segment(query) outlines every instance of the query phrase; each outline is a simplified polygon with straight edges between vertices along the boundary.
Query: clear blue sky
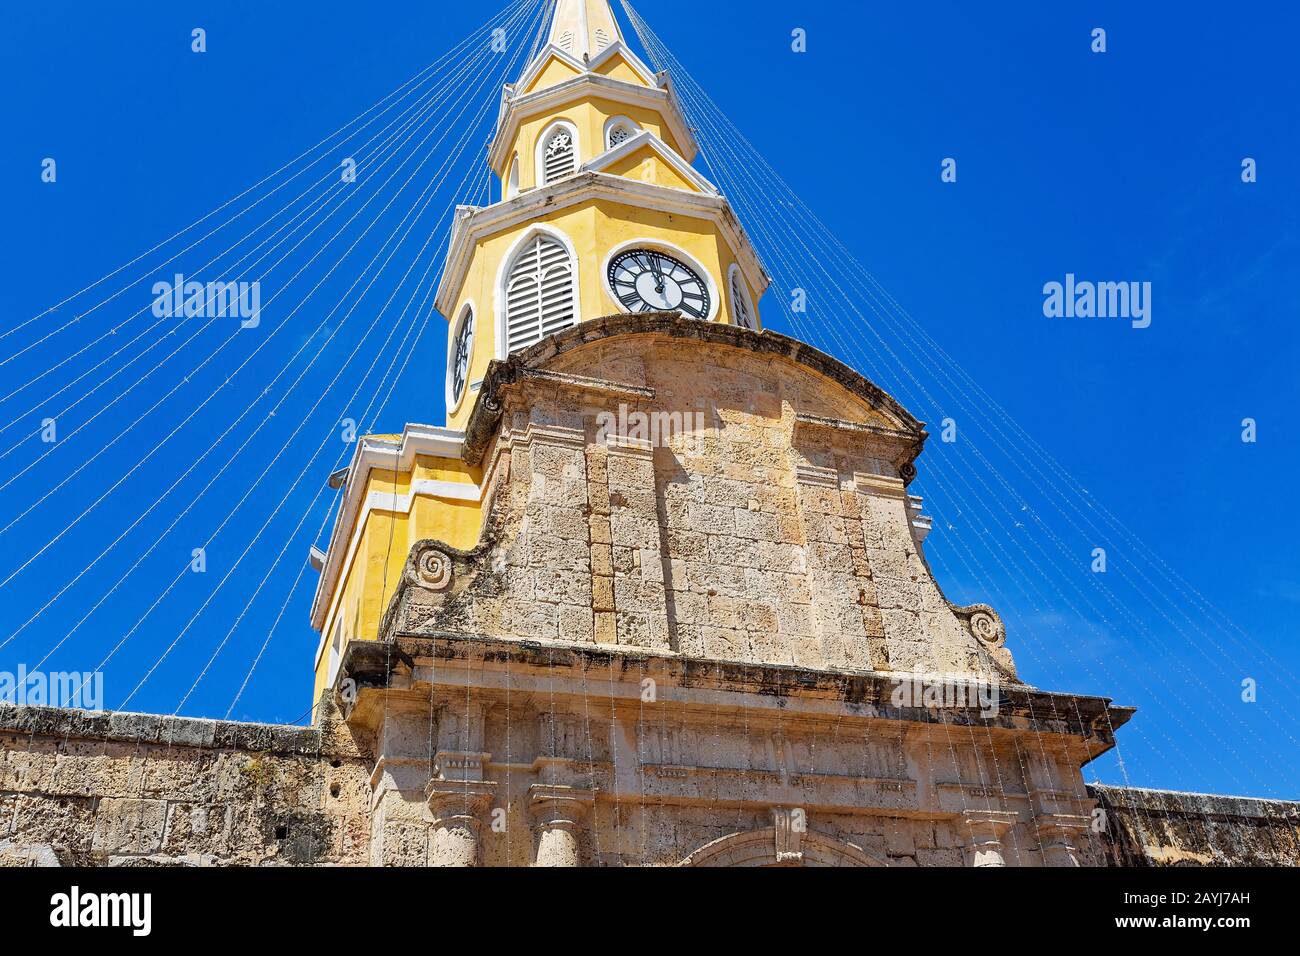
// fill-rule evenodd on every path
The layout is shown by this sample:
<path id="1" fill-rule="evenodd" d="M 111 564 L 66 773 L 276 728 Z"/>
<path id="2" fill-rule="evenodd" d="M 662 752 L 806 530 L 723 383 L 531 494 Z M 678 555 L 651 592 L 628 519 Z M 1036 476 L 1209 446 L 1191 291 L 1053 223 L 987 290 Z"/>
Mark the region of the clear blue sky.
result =
<path id="1" fill-rule="evenodd" d="M 1296 509 L 1300 254 L 1292 157 L 1300 154 L 1294 40 L 1300 20 L 1291 5 L 973 4 L 745 3 L 642 0 L 639 11 L 734 123 L 883 285 L 1082 485 L 1248 634 L 1213 654 L 1151 606 L 1137 612 L 1155 642 L 1114 616 L 1049 606 L 1057 625 L 1028 643 L 1033 608 L 1015 609 L 1014 580 L 969 580 L 938 527 L 930 547 L 953 598 L 1009 607 L 1010 645 L 1027 680 L 1048 688 L 1102 694 L 1141 709 L 1121 738 L 1131 783 L 1300 797 L 1296 630 L 1300 593 Z M 36 315 L 257 182 L 416 74 L 488 16 L 491 4 L 212 3 L 138 1 L 127 6 L 58 2 L 9 9 L 0 46 L 5 148 L 0 155 L 0 201 L 8 237 L 0 293 L 0 332 Z M 321 386 L 342 368 L 341 393 L 359 385 L 352 347 L 374 354 L 361 333 L 387 295 L 363 301 L 349 324 L 326 315 L 379 245 L 369 237 L 294 318 L 267 310 L 283 332 L 231 388 L 213 391 L 248 351 L 213 364 L 139 425 L 125 430 L 181 376 L 165 368 L 43 460 L 33 405 L 122 344 L 106 340 L 0 406 L 1 481 L 37 462 L 1 493 L 0 568 L 5 580 L 208 396 L 210 403 L 143 468 L 0 590 L 0 642 L 18 628 L 161 494 L 243 410 L 297 348 L 325 342 L 317 326 L 339 331 L 305 381 Z M 333 444 L 238 570 L 130 704 L 171 713 L 232 625 L 284 541 L 290 550 L 182 711 L 221 716 L 257 654 L 325 512 L 323 497 L 295 537 L 294 526 L 343 449 Z M 252 486 L 319 394 L 302 387 L 162 545 L 62 645 L 47 668 L 90 668 L 120 641 L 205 536 Z M 322 406 L 209 551 L 209 573 L 185 578 L 109 663 L 107 704 L 115 706 L 172 642 L 298 475 L 337 411 Z M 40 660 L 139 557 L 250 431 L 243 427 L 221 446 L 129 537 L 0 651 L 0 670 Z M 312 571 L 292 598 L 234 717 L 293 721 L 308 709 L 315 637 L 306 623 Z M 1153 327 L 1043 318 L 1042 285 L 1065 276 L 1153 282 Z M 0 368 L 1 395 L 41 374 L 138 309 L 157 275 L 143 265 L 103 291 L 130 290 L 70 331 Z M 445 324 L 437 318 L 419 341 L 377 428 L 442 421 Z M 76 313 L 71 306 L 0 342 L 1 359 Z M 416 227 L 440 257 L 448 201 L 438 200 Z M 69 431 L 134 378 L 117 378 L 59 423 Z M 77 463 L 117 439 L 116 444 L 66 486 L 52 491 Z M 943 499 L 927 482 L 927 461 L 946 452 L 933 442 L 914 490 Z M 770 295 L 764 311 L 771 328 L 793 332 Z M 867 341 L 846 317 L 819 313 L 858 343 Z M 187 369 L 221 341 L 212 337 L 181 356 Z M 207 29 L 209 52 L 190 53 L 190 29 Z M 1239 701 L 1243 677 L 1259 680 L 1258 703 Z M 942 158 L 958 159 L 958 183 L 940 183 Z M 1108 30 L 1108 53 L 1090 53 L 1089 31 Z M 51 402 L 62 407 L 99 379 L 93 375 Z M 1258 443 L 1240 442 L 1242 418 L 1258 419 Z M 42 158 L 58 160 L 58 183 L 40 182 Z M 791 53 L 792 28 L 808 30 L 809 52 Z M 1241 183 L 1242 158 L 1258 160 L 1259 182 Z M 933 429 L 943 410 L 915 408 Z M 468 105 L 496 108 L 494 89 Z M 1111 760 L 1101 775 L 1121 780 Z"/>

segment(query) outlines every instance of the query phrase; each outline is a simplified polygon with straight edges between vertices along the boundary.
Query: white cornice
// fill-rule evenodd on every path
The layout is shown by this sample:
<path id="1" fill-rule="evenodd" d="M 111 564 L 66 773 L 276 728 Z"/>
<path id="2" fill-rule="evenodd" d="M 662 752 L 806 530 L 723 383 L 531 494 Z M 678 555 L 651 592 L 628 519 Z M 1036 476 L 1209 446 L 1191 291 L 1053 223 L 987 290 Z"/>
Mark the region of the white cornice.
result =
<path id="1" fill-rule="evenodd" d="M 687 162 L 692 162 L 698 154 L 698 145 L 670 85 L 643 86 L 589 72 L 584 73 L 551 87 L 515 98 L 512 90 L 504 94 L 497 129 L 488 149 L 488 164 L 498 177 L 504 176 L 505 165 L 510 157 L 509 147 L 516 140 L 520 126 L 525 119 L 553 111 L 591 95 L 622 104 L 642 107 L 658 113 L 663 119 Z"/>
<path id="2" fill-rule="evenodd" d="M 702 192 L 717 195 L 718 191 L 714 185 L 674 151 L 661 139 L 648 130 L 642 130 L 617 146 L 603 153 L 582 167 L 583 170 L 598 172 L 603 171 L 613 164 L 645 146 L 649 146 L 654 152 L 662 158 L 687 181 L 692 183 Z"/>
<path id="3" fill-rule="evenodd" d="M 587 171 L 579 173 L 544 187 L 527 191 L 512 199 L 483 208 L 461 207 L 453 224 L 448 256 L 434 305 L 444 316 L 453 314 L 458 303 L 456 299 L 478 242 L 501 231 L 536 220 L 548 213 L 594 200 L 604 200 L 707 220 L 718 227 L 736 255 L 746 279 L 759 300 L 771 282 L 750 240 L 723 196 L 664 186 L 600 172 Z"/>
<path id="4" fill-rule="evenodd" d="M 593 73 L 603 64 L 617 54 L 621 54 L 624 59 L 649 87 L 658 85 L 660 77 L 643 62 L 622 41 L 616 40 L 595 56 L 584 62 L 553 43 L 548 44 L 527 67 L 513 86 L 517 90 L 526 89 L 535 81 L 552 57 L 561 61 L 579 73 Z"/>
<path id="5" fill-rule="evenodd" d="M 371 502 L 362 499 L 372 469 L 410 471 L 417 456 L 424 456 L 460 460 L 465 434 L 448 429 L 422 425 L 408 425 L 400 438 L 365 437 L 359 442 L 349 469 L 338 516 L 333 528 L 323 567 L 311 608 L 311 625 L 318 630 L 323 627 L 328 607 L 334 598 L 339 576 L 355 546 Z M 457 498 L 471 494 L 476 501 L 480 492 L 475 484 L 466 484 L 462 487 L 450 482 L 438 482 L 442 491 L 435 496 Z M 393 501 L 393 495 L 380 496 L 390 505 Z M 344 541 L 352 544 L 345 548 Z"/>

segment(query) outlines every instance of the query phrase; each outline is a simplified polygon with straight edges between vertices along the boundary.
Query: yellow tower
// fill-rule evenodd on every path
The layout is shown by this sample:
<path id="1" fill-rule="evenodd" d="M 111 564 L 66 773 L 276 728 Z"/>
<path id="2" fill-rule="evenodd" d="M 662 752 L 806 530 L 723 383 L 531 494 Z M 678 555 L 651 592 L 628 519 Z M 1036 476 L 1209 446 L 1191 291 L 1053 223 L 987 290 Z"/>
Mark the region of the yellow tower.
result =
<path id="1" fill-rule="evenodd" d="M 428 538 L 469 550 L 478 542 L 482 513 L 481 473 L 462 462 L 463 432 L 490 364 L 582 322 L 619 313 L 677 311 L 690 318 L 762 330 L 758 304 L 770 281 L 725 197 L 691 165 L 699 151 L 667 74 L 654 72 L 629 49 L 607 0 L 558 0 L 546 43 L 514 84 L 505 85 L 487 161 L 500 182 L 500 201 L 484 207 L 458 207 L 436 306 L 450 323 L 446 379 L 447 426 L 409 426 L 402 435 L 362 438 L 345 478 L 343 501 L 327 552 L 313 554 L 321 575 L 311 611 L 312 626 L 322 634 L 315 659 L 316 697 L 330 684 L 349 640 L 374 640 L 412 545 Z"/>

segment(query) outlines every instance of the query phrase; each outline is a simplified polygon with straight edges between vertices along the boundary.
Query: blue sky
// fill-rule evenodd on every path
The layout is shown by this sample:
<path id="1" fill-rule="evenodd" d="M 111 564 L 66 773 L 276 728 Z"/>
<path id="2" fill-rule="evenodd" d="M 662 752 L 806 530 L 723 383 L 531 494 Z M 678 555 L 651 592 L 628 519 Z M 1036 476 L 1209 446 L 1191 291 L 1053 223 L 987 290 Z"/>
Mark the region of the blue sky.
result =
<path id="1" fill-rule="evenodd" d="M 1180 5 L 1176 16 L 1135 5 L 801 3 L 707 4 L 646 0 L 637 9 L 723 112 L 882 285 L 1076 480 L 1245 633 L 1234 636 L 1195 609 L 1209 644 L 1165 601 L 1189 608 L 1188 593 L 1142 595 L 1151 561 L 1109 541 L 1118 605 L 1018 601 L 1015 564 L 969 575 L 956 542 L 987 547 L 953 497 L 927 477 L 949 451 L 932 440 L 916 489 L 946 508 L 929 548 L 950 597 L 1004 607 L 1023 677 L 1046 688 L 1102 694 L 1140 709 L 1120 738 L 1130 783 L 1298 797 L 1296 610 L 1300 610 L 1299 517 L 1289 505 L 1297 468 L 1300 245 L 1291 159 L 1299 151 L 1293 45 L 1298 15 L 1284 5 Z M 109 662 L 106 702 L 114 707 L 160 657 L 291 487 L 284 509 L 129 705 L 171 713 L 220 644 L 222 649 L 181 712 L 224 714 L 283 605 L 285 614 L 233 716 L 292 722 L 308 709 L 315 637 L 305 621 L 313 574 L 284 602 L 328 501 L 312 498 L 344 449 L 334 444 L 296 488 L 292 485 L 334 419 L 334 394 L 374 393 L 359 376 L 380 341 L 361 334 L 392 288 L 406 302 L 398 265 L 439 259 L 448 202 L 473 198 L 455 185 L 482 156 L 478 134 L 377 285 L 350 320 L 329 312 L 410 204 L 401 200 L 296 315 L 267 309 L 278 336 L 229 387 L 218 388 L 247 351 L 212 363 L 140 423 L 132 424 L 221 338 L 204 338 L 47 456 L 34 433 L 50 392 L 66 405 L 100 377 L 75 378 L 122 342 L 109 340 L 49 371 L 139 308 L 158 271 L 145 262 L 102 291 L 129 290 L 66 332 L 0 368 L 5 393 L 48 371 L 38 383 L 0 405 L 1 479 L 33 465 L 1 493 L 0 598 L 2 642 L 152 504 L 155 511 L 0 651 L 0 669 L 40 660 L 156 539 L 162 542 L 57 650 L 47 667 L 90 668 L 119 643 L 218 521 L 249 496 L 209 550 L 209 573 L 184 578 Z M 258 182 L 417 73 L 489 16 L 495 4 L 399 4 L 378 13 L 352 3 L 141 2 L 123 8 L 57 2 L 11 9 L 0 47 L 7 148 L 0 155 L 0 197 L 10 238 L 0 290 L 0 332 L 36 315 Z M 1153 325 L 1044 318 L 1042 286 L 1065 277 L 1152 282 Z M 376 427 L 391 432 L 407 421 L 441 422 L 446 326 L 439 318 L 422 331 Z M 300 346 L 321 357 L 276 415 L 171 533 L 168 524 L 265 414 L 256 393 Z M 808 320 L 860 347 L 884 387 L 904 388 L 905 377 L 842 310 L 814 308 Z M 486 87 L 459 117 L 448 107 L 442 156 L 498 94 Z M 69 431 L 143 372 L 127 370 L 59 422 Z M 1 359 L 68 318 L 73 305 L 0 342 Z M 178 433 L 86 517 L 63 530 L 177 425 Z M 243 411 L 249 417 L 168 496 L 162 495 Z M 794 333 L 778 289 L 763 303 L 769 327 Z M 286 556 L 241 620 L 247 600 L 286 541 Z M 190 52 L 192 27 L 207 29 L 208 53 Z M 40 182 L 42 158 L 57 159 L 58 183 Z M 1242 158 L 1258 160 L 1258 183 L 1241 183 Z M 958 182 L 940 182 L 942 158 L 957 158 Z M 1091 53 L 1089 32 L 1107 29 L 1107 53 Z M 1258 702 L 1240 701 L 1243 678 L 1258 680 Z M 1258 442 L 1240 441 L 1244 417 L 1258 420 Z M 790 49 L 794 27 L 808 31 L 808 53 Z M 945 408 L 913 407 L 935 430 Z M 340 377 L 325 406 L 311 406 L 336 371 Z M 78 463 L 107 447 L 89 468 L 58 488 Z M 1117 783 L 1123 775 L 1111 757 L 1098 772 Z M 1048 495 L 1041 513 L 1072 512 Z M 1068 580 L 1042 593 L 1071 595 Z"/>

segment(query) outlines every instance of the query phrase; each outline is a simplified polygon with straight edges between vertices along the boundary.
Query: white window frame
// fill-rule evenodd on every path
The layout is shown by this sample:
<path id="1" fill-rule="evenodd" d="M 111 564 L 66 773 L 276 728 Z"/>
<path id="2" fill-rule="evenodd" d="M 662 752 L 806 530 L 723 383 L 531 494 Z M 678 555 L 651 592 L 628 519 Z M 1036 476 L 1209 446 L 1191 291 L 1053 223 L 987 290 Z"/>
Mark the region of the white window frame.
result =
<path id="1" fill-rule="evenodd" d="M 629 139 L 642 131 L 640 125 L 625 115 L 618 115 L 607 120 L 603 128 L 603 143 L 605 152 L 617 147 L 609 141 L 614 129 L 621 125 L 628 126 L 630 133 Z"/>
<path id="2" fill-rule="evenodd" d="M 448 342 L 446 384 L 446 406 L 449 415 L 459 410 L 471 388 L 474 350 L 481 320 L 480 315 L 472 299 L 467 300 L 457 313 L 458 318 L 451 326 L 451 332 Z M 466 317 L 473 315 L 476 325 L 471 333 L 470 346 L 471 361 L 467 370 L 465 388 L 458 398 L 454 393 L 454 375 L 455 345 Z"/>
<path id="3" fill-rule="evenodd" d="M 507 287 L 514 265 L 529 243 L 537 238 L 540 233 L 560 241 L 569 256 L 574 325 L 582 322 L 579 275 L 580 262 L 573 242 L 563 231 L 547 224 L 535 224 L 522 235 L 511 247 L 501 261 L 494 285 L 494 300 L 495 354 L 498 360 L 508 360 L 508 300 Z"/>
<path id="4" fill-rule="evenodd" d="M 583 161 L 582 156 L 581 142 L 576 125 L 567 119 L 559 119 L 547 126 L 535 145 L 535 181 L 538 188 L 548 185 L 546 174 L 545 153 L 547 145 L 555 133 L 563 129 L 569 133 L 573 143 L 574 161 L 572 175 L 579 170 Z"/>
<path id="5" fill-rule="evenodd" d="M 649 238 L 638 238 L 622 243 L 610 250 L 602 263 L 600 278 L 600 284 L 607 298 L 615 307 L 616 314 L 631 314 L 610 288 L 608 277 L 609 266 L 613 259 L 622 253 L 635 248 L 657 249 L 680 260 L 704 279 L 710 296 L 710 310 L 707 317 L 695 321 L 716 322 L 721 306 L 721 301 L 715 277 L 712 271 L 703 266 L 697 258 L 679 246 L 665 240 Z"/>
<path id="6" fill-rule="evenodd" d="M 760 331 L 760 322 L 754 302 L 743 273 L 737 264 L 733 263 L 728 270 L 728 280 L 727 285 L 729 302 L 731 306 L 731 315 L 733 324 L 742 328 L 748 328 L 754 331 Z M 752 326 L 745 326 L 736 321 L 738 317 L 735 308 L 734 293 L 738 283 Z"/>

